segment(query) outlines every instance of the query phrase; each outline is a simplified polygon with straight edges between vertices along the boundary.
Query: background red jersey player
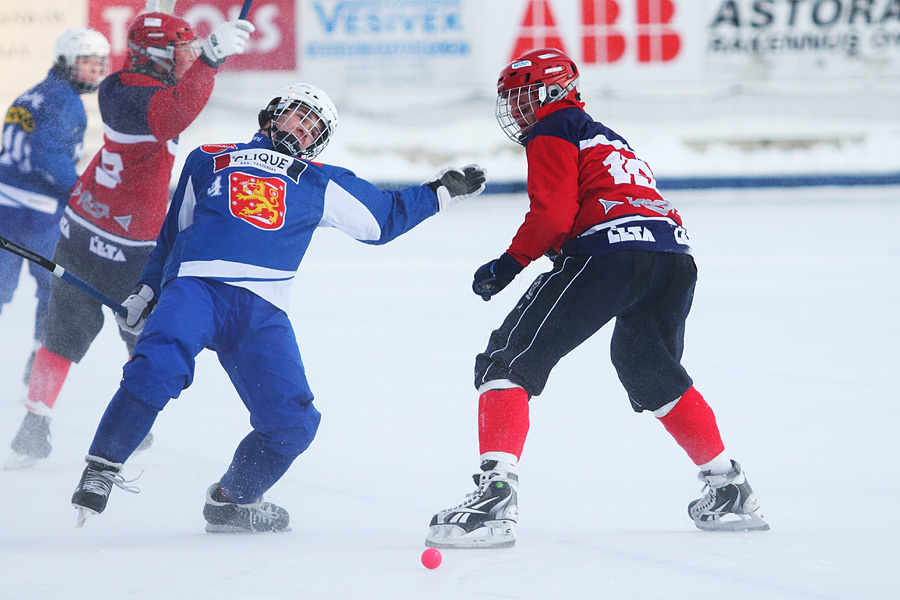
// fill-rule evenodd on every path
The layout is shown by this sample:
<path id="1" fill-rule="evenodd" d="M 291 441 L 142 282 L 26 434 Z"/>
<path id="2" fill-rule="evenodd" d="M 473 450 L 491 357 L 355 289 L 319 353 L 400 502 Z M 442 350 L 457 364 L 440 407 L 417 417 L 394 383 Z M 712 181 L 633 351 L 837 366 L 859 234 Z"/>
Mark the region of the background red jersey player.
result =
<path id="1" fill-rule="evenodd" d="M 218 66 L 230 55 L 242 53 L 255 26 L 243 19 L 222 23 L 207 40 L 199 41 L 187 21 L 161 11 L 140 14 L 130 25 L 127 35 L 127 67 L 107 77 L 100 86 L 98 98 L 104 129 L 104 145 L 85 170 L 73 190 L 60 225 L 62 234 L 52 260 L 119 302 L 126 300 L 135 286 L 161 226 L 169 200 L 169 187 L 178 137 L 200 113 L 211 95 Z M 53 283 L 41 347 L 35 357 L 29 385 L 26 416 L 12 444 L 13 453 L 6 468 L 29 467 L 51 454 L 49 419 L 72 362 L 79 363 L 101 329 L 104 319 L 100 303 L 56 279 Z M 135 335 L 120 331 L 130 354 L 137 340 Z"/>

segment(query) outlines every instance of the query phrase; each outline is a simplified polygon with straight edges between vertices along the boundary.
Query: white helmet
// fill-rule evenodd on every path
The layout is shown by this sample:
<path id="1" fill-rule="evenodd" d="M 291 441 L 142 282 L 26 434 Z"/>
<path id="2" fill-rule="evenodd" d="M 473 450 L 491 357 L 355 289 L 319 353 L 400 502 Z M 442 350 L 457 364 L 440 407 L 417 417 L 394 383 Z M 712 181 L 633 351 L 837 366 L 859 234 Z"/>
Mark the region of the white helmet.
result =
<path id="1" fill-rule="evenodd" d="M 110 45 L 106 38 L 99 32 L 91 28 L 69 27 L 57 39 L 54 46 L 54 51 L 55 68 L 62 72 L 67 79 L 79 93 L 86 93 L 96 91 L 103 78 L 109 74 L 109 63 Z M 96 57 L 100 59 L 97 68 L 93 69 L 91 73 L 79 73 L 76 67 L 77 59 L 83 57 Z"/>
<path id="2" fill-rule="evenodd" d="M 292 156 L 311 160 L 323 151 L 334 134 L 337 126 L 338 117 L 336 108 L 324 91 L 313 85 L 305 83 L 298 83 L 278 89 L 275 96 L 259 114 L 259 126 L 268 133 L 276 151 Z"/>

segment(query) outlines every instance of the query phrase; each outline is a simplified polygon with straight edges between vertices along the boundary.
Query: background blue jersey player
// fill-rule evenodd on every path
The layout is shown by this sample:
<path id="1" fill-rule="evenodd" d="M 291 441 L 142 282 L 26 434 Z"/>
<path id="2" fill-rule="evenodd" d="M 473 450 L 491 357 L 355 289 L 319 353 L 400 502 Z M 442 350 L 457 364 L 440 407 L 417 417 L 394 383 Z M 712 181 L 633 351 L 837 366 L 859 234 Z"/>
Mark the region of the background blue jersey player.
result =
<path id="1" fill-rule="evenodd" d="M 5 115 L 0 154 L 0 232 L 3 236 L 44 256 L 50 256 L 59 237 L 59 219 L 78 178 L 76 167 L 82 153 L 87 117 L 80 94 L 96 92 L 100 83 L 109 72 L 110 45 L 103 35 L 90 28 L 71 27 L 57 38 L 54 47 L 54 63 L 46 78 L 17 98 Z M 0 252 L 0 309 L 11 300 L 18 285 L 23 259 L 12 253 Z M 50 294 L 51 273 L 29 262 L 30 271 L 37 284 L 37 304 L 34 339 L 40 342 Z M 28 383 L 28 368 L 24 380 Z"/>
<path id="2" fill-rule="evenodd" d="M 204 348 L 214 350 L 250 414 L 252 432 L 241 441 L 225 474 L 207 490 L 204 514 L 210 532 L 278 532 L 288 530 L 290 520 L 287 510 L 261 499 L 313 440 L 321 418 L 309 388 L 294 333 L 286 313 L 292 281 L 316 227 L 329 226 L 369 244 L 384 244 L 456 202 L 472 198 L 485 189 L 485 171 L 476 165 L 445 170 L 425 184 L 398 191 L 381 191 L 344 168 L 311 162 L 333 137 L 337 122 L 337 110 L 322 90 L 305 83 L 282 88 L 259 115 L 260 130 L 249 143 L 200 146 L 189 155 L 159 237 L 134 294 L 124 302 L 129 316 L 116 318 L 123 329 L 141 334 L 131 360 L 126 364 L 121 385 L 104 413 L 86 458 L 87 465 L 71 501 L 79 512 L 78 526 L 89 516 L 104 511 L 113 484 L 130 490 L 120 473 L 124 463 L 146 436 L 160 410 L 192 382 L 195 356 Z"/>

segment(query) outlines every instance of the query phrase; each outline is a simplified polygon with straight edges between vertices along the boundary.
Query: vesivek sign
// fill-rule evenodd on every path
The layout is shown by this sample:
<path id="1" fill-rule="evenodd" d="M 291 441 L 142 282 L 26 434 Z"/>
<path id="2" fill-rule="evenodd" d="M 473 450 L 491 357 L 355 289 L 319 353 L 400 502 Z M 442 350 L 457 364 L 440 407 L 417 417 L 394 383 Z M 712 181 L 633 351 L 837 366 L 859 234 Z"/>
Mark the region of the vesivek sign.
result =
<path id="1" fill-rule="evenodd" d="M 347 84 L 377 84 L 385 79 L 427 84 L 448 74 L 464 75 L 457 69 L 463 69 L 472 53 L 472 32 L 468 16 L 472 12 L 466 0 L 433 0 L 426 2 L 415 0 L 317 0 L 305 4 L 300 18 L 304 73 L 314 77 L 320 73 L 326 79 Z"/>
<path id="2" fill-rule="evenodd" d="M 457 33 L 462 31 L 459 2 L 454 0 L 445 2 L 403 2 L 377 3 L 361 0 L 346 0 L 331 6 L 323 2 L 313 2 L 312 7 L 325 33 L 330 34 L 342 33 L 353 36 L 390 34 L 392 35 Z"/>

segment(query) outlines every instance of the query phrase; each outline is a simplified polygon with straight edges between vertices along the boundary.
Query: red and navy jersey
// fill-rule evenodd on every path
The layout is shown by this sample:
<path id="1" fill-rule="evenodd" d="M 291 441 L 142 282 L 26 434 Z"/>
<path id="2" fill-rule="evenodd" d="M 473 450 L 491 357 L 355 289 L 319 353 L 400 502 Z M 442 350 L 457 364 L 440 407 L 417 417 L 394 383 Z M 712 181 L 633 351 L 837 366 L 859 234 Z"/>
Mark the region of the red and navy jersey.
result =
<path id="1" fill-rule="evenodd" d="M 211 95 L 216 69 L 207 65 L 203 60 L 196 60 L 178 83 L 170 87 L 147 75 L 127 70 L 112 74 L 102 82 L 97 96 L 104 126 L 104 145 L 82 174 L 70 197 L 67 214 L 82 224 L 109 237 L 140 241 L 151 241 L 156 238 L 166 213 L 169 199 L 169 186 L 178 136 L 199 114 Z"/>
<path id="2" fill-rule="evenodd" d="M 531 207 L 507 251 L 524 266 L 550 251 L 572 254 L 598 254 L 622 250 L 647 250 L 667 252 L 690 253 L 686 231 L 675 208 L 659 194 L 651 168 L 636 155 L 625 139 L 584 112 L 582 103 L 564 98 L 537 111 L 539 121 L 529 133 L 526 143 L 528 170 L 527 188 Z"/>

